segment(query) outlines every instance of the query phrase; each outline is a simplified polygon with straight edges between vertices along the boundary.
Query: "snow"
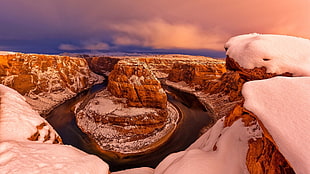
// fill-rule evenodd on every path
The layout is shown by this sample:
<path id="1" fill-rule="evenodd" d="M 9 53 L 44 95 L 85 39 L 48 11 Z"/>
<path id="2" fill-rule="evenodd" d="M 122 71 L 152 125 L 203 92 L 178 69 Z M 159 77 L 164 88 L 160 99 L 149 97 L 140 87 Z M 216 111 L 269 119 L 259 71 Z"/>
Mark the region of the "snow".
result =
<path id="1" fill-rule="evenodd" d="M 23 173 L 27 174 L 44 173 L 78 173 L 82 174 L 87 173 L 92 174 L 99 173 L 108 174 L 109 170 L 109 166 L 99 158 L 93 155 L 87 154 L 71 146 L 55 144 L 47 144 L 32 142 L 2 141 L 0 144 L 0 169 L 1 173 Z"/>
<path id="2" fill-rule="evenodd" d="M 52 144 L 58 135 L 54 129 L 36 112 L 25 101 L 24 97 L 14 90 L 1 84 L 0 87 L 0 167 L 1 173 L 99 173 L 108 173 L 109 169 L 108 165 L 96 156 L 89 155 L 71 146 Z M 36 133 L 40 134 L 37 141 L 31 141 L 27 139 Z M 43 128 L 38 128 L 40 124 Z M 48 140 L 44 139 L 49 136 Z"/>
<path id="3" fill-rule="evenodd" d="M 231 127 L 224 127 L 224 118 L 222 118 L 207 132 L 203 135 L 194 143 L 190 147 L 184 151 L 172 154 L 163 160 L 155 169 L 155 174 L 185 174 L 192 173 L 199 174 L 212 173 L 221 174 L 234 173 L 239 174 L 248 172 L 246 165 L 246 156 L 248 148 L 248 140 L 252 138 L 255 139 L 261 137 L 261 131 L 258 123 L 246 128 L 241 120 L 236 121 Z"/>
<path id="4" fill-rule="evenodd" d="M 250 110 L 256 115 L 257 115 L 273 138 L 279 148 L 280 151 L 289 162 L 297 174 L 298 173 L 310 173 L 310 135 L 307 131 L 310 125 L 310 115 L 309 111 L 310 105 L 310 77 L 276 77 L 271 79 L 248 82 L 244 84 L 242 91 L 245 101 L 244 105 L 246 109 Z"/>
<path id="5" fill-rule="evenodd" d="M 0 102 L 1 100 L 0 107 L 0 141 L 7 140 L 28 141 L 28 139 L 38 131 L 39 135 L 38 141 L 42 142 L 44 141 L 47 143 L 52 143 L 58 135 L 55 130 L 51 127 L 47 121 L 46 121 L 25 102 L 25 98 L 19 94 L 19 93 L 12 89 L 3 85 L 0 85 Z M 41 129 L 36 128 L 43 123 L 46 125 Z M 49 135 L 49 140 L 47 141 L 43 140 Z"/>
<path id="6" fill-rule="evenodd" d="M 143 167 L 139 168 L 129 169 L 125 170 L 116 172 L 112 172 L 112 174 L 152 174 L 154 173 L 154 169 L 147 167 Z"/>
<path id="7" fill-rule="evenodd" d="M 287 72 L 291 72 L 295 76 L 310 76 L 310 40 L 291 36 L 278 35 L 264 34 L 248 34 L 246 35 L 242 35 L 231 38 L 225 45 L 225 47 L 227 50 L 226 54 L 231 58 L 238 62 L 241 67 L 248 69 L 252 69 L 256 67 L 266 67 L 268 73 L 272 73 L 281 74 Z"/>
<path id="8" fill-rule="evenodd" d="M 0 51 L 0 55 L 7 55 L 12 54 L 16 54 L 16 52 L 2 51 Z"/>

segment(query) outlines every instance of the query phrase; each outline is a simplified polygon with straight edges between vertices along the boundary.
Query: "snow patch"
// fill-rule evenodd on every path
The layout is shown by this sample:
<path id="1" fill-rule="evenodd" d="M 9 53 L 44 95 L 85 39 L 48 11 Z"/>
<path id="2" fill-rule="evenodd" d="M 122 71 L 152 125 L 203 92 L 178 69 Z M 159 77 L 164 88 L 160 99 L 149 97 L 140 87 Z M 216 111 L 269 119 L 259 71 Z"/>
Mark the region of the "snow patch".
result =
<path id="1" fill-rule="evenodd" d="M 261 137 L 261 131 L 257 123 L 249 127 L 245 127 L 242 121 L 238 120 L 230 127 L 224 128 L 224 119 L 220 119 L 214 126 L 187 149 L 184 151 L 172 154 L 165 159 L 156 167 L 155 174 L 184 174 L 193 173 L 198 174 L 213 173 L 222 174 L 231 173 L 235 174 L 248 173 L 246 165 L 246 156 L 248 148 L 248 140 L 252 138 L 257 138 Z"/>
<path id="2" fill-rule="evenodd" d="M 310 76 L 310 40 L 291 36 L 278 35 L 264 34 L 247 34 L 233 37 L 225 44 L 226 54 L 231 58 L 238 62 L 238 64 L 244 68 L 248 69 L 252 69 L 256 67 L 266 67 L 268 73 L 272 73 L 281 74 L 287 72 L 293 73 L 294 76 Z"/>
<path id="3" fill-rule="evenodd" d="M 25 98 L 19 94 L 19 93 L 12 89 L 3 85 L 0 85 L 0 101 L 1 99 L 0 108 L 0 141 L 7 140 L 28 141 L 28 139 L 37 132 L 39 134 L 38 141 L 42 142 L 46 141 L 44 139 L 49 136 L 47 143 L 52 143 L 58 135 L 54 129 L 50 126 L 48 122 L 43 119 L 39 114 L 32 109 L 30 105 L 25 102 Z M 41 130 L 36 127 L 42 125 Z M 44 125 L 41 124 L 44 123 Z"/>
<path id="4" fill-rule="evenodd" d="M 0 163 L 1 173 L 25 173 L 27 174 L 38 173 L 87 173 L 92 174 L 98 173 L 109 174 L 109 166 L 104 162 L 96 156 L 87 154 L 71 146 L 54 144 L 47 144 L 31 142 L 4 141 L 6 142 L 0 142 Z"/>
<path id="5" fill-rule="evenodd" d="M 111 174 L 152 174 L 154 173 L 154 169 L 147 167 L 143 167 L 139 168 L 129 169 L 125 170 L 116 172 L 112 172 Z"/>
<path id="6" fill-rule="evenodd" d="M 16 54 L 16 52 L 2 51 L 0 51 L 0 55 L 5 55 Z"/>
<path id="7" fill-rule="evenodd" d="M 275 141 L 280 151 L 289 162 L 297 174 L 298 173 L 310 173 L 310 135 L 307 131 L 310 125 L 310 115 L 309 111 L 310 105 L 310 77 L 296 77 L 292 78 L 288 77 L 277 77 L 265 80 L 253 81 L 245 83 L 242 90 L 242 93 L 245 99 L 245 103 L 244 104 L 245 108 L 253 112 L 262 122 Z"/>

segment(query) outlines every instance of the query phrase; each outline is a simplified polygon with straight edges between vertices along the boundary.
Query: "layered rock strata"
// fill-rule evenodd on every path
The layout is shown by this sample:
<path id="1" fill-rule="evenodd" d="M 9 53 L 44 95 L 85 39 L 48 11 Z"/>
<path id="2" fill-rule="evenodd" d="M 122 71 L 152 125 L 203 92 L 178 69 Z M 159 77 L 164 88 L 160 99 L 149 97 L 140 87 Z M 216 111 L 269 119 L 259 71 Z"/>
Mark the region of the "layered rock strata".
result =
<path id="1" fill-rule="evenodd" d="M 108 89 L 114 96 L 122 98 L 126 98 L 128 106 L 139 107 L 164 108 L 166 108 L 167 104 L 167 98 L 166 94 L 162 88 L 160 83 L 155 76 L 149 69 L 146 63 L 135 60 L 122 60 L 115 65 L 114 70 L 110 73 L 109 78 Z"/>
<path id="2" fill-rule="evenodd" d="M 14 54 L 0 55 L 0 83 L 1 83 L 14 89 L 26 97 L 27 101 L 33 108 L 41 113 L 45 113 L 51 110 L 52 108 L 65 100 L 70 98 L 76 94 L 103 80 L 103 78 L 91 72 L 88 67 L 87 62 L 81 58 L 75 58 L 64 56 L 43 55 L 33 54 L 26 54 L 16 53 Z"/>
<path id="3" fill-rule="evenodd" d="M 206 58 L 205 62 L 193 62 L 195 61 L 190 62 L 182 61 L 175 63 L 174 64 L 170 73 L 169 72 L 168 80 L 172 81 L 173 82 L 178 82 L 183 81 L 188 84 L 191 85 L 198 87 L 196 86 L 203 86 L 212 80 L 217 79 L 224 73 L 226 72 L 225 66 L 225 62 L 219 60 L 213 59 L 208 59 Z"/>

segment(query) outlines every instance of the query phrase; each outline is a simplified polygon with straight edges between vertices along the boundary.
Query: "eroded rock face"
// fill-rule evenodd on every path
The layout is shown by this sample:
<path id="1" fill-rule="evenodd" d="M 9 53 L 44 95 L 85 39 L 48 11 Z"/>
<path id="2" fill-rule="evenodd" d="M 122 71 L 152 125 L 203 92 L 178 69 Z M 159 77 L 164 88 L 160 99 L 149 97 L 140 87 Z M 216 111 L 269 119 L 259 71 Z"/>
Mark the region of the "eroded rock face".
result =
<path id="1" fill-rule="evenodd" d="M 196 61 L 188 62 L 184 61 L 186 62 L 181 61 L 174 64 L 172 69 L 170 73 L 169 72 L 168 80 L 175 82 L 178 82 L 183 81 L 190 85 L 195 85 L 204 86 L 211 80 L 218 79 L 226 70 L 225 66 L 225 62 L 219 60 L 213 59 L 206 59 L 206 61 L 204 62 L 194 62 Z"/>
<path id="2" fill-rule="evenodd" d="M 277 148 L 273 139 L 264 126 L 254 114 L 243 107 L 242 104 L 237 104 L 230 114 L 225 119 L 225 127 L 231 126 L 236 120 L 238 120 L 240 117 L 245 124 L 245 126 L 249 126 L 257 122 L 259 123 L 263 131 L 262 138 L 253 139 L 249 140 L 249 148 L 247 154 L 247 167 L 250 173 L 257 173 L 276 174 L 280 173 L 289 174 L 295 173 L 287 161 Z"/>
<path id="3" fill-rule="evenodd" d="M 225 119 L 225 126 L 229 126 L 238 119 L 241 118 L 247 127 L 254 123 L 258 122 L 263 129 L 263 133 L 262 137 L 255 140 L 251 139 L 249 142 L 249 149 L 247 155 L 247 166 L 250 173 L 266 173 L 270 174 L 281 173 L 294 173 L 294 171 L 278 149 L 273 139 L 264 126 L 254 114 L 243 107 L 243 97 L 241 93 L 242 87 L 245 82 L 253 80 L 260 80 L 269 78 L 277 76 L 279 74 L 267 73 L 265 67 L 251 69 L 251 70 L 242 68 L 239 64 L 229 57 L 227 57 L 226 62 L 227 72 L 220 78 L 218 82 L 214 84 L 210 84 L 206 90 L 212 94 L 218 94 L 223 93 L 229 97 L 228 103 L 234 103 L 234 107 Z M 286 76 L 291 76 L 291 73 L 285 73 L 279 75 Z"/>
<path id="4" fill-rule="evenodd" d="M 27 54 L 15 53 L 17 54 L 0 55 L 0 83 L 10 87 L 16 90 L 27 98 L 27 102 L 36 110 L 43 113 L 49 110 L 54 106 L 71 97 L 77 93 L 88 88 L 95 83 L 103 79 L 96 75 L 89 70 L 87 63 L 83 58 L 75 58 L 64 56 L 43 55 L 31 54 Z"/>
<path id="5" fill-rule="evenodd" d="M 154 75 L 149 69 L 146 63 L 135 60 L 122 60 L 115 65 L 114 70 L 110 73 L 109 78 L 108 90 L 115 96 L 122 98 L 126 98 L 127 100 L 128 106 L 141 107 L 166 108 L 167 104 L 167 97 L 164 91 L 161 86 L 160 82 L 156 79 Z"/>

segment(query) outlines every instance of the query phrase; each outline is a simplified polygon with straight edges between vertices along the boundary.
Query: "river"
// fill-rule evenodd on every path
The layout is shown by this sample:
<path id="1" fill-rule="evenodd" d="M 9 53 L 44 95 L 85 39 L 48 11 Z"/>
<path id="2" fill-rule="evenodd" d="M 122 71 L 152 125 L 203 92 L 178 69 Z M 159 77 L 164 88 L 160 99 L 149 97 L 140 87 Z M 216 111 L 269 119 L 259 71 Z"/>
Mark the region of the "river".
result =
<path id="1" fill-rule="evenodd" d="M 137 167 L 151 167 L 153 168 L 168 155 L 172 153 L 184 150 L 198 138 L 201 128 L 212 123 L 213 121 L 209 114 L 210 114 L 200 103 L 194 95 L 182 92 L 176 89 L 165 87 L 171 93 L 168 97 L 168 100 L 178 108 L 182 116 L 180 121 L 175 131 L 169 140 L 156 149 L 147 153 L 139 154 L 123 157 L 116 153 L 111 152 L 107 153 L 100 150 L 93 140 L 80 130 L 76 124 L 74 112 L 72 111 L 72 107 L 77 103 L 90 97 L 100 90 L 106 87 L 106 83 L 95 85 L 90 89 L 81 93 L 57 107 L 50 113 L 47 116 L 47 121 L 54 127 L 61 137 L 64 144 L 72 145 L 88 153 L 97 155 L 98 156 L 110 165 L 110 170 L 115 171 Z"/>

